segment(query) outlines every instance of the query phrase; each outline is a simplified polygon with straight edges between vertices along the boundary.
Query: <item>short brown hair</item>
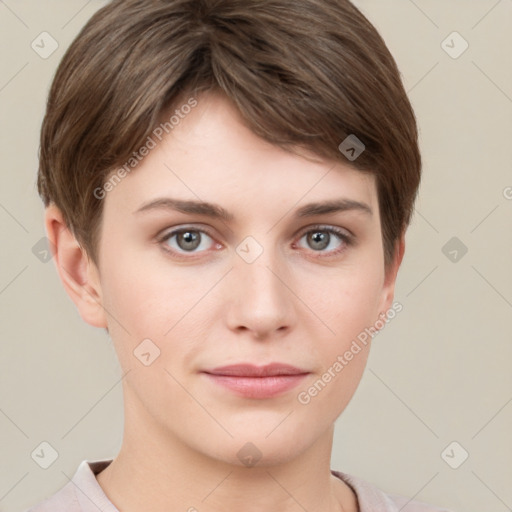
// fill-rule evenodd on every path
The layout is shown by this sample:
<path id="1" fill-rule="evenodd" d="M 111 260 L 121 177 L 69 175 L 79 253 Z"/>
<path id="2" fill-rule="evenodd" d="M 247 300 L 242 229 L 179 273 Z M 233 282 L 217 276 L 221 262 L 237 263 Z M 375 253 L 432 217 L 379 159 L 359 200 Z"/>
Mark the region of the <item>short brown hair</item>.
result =
<path id="1" fill-rule="evenodd" d="M 165 112 L 175 107 L 179 98 L 205 91 L 221 91 L 235 104 L 250 129 L 265 140 L 284 148 L 303 147 L 322 157 L 337 160 L 376 177 L 386 267 L 393 258 L 396 242 L 409 223 L 420 180 L 421 164 L 416 119 L 402 82 L 396 63 L 378 32 L 362 13 L 348 0 L 114 0 L 94 14 L 70 46 L 59 65 L 51 87 L 41 133 L 40 161 L 37 185 L 46 207 L 52 202 L 61 210 L 67 225 L 96 264 L 103 203 L 94 192 L 143 145 Z M 350 135 L 355 136 L 366 145 L 363 153 L 351 162 L 337 147 Z"/>

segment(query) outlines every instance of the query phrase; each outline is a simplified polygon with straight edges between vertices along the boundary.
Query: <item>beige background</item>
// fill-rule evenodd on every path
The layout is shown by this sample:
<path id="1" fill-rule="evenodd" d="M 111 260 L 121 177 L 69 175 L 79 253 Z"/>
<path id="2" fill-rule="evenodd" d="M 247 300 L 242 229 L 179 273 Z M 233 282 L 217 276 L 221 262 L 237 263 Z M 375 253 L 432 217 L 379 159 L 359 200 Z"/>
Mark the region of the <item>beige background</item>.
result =
<path id="1" fill-rule="evenodd" d="M 512 0 L 357 0 L 357 4 L 382 33 L 399 65 L 420 123 L 424 176 L 414 220 L 408 234 L 406 255 L 397 286 L 396 299 L 404 305 L 403 311 L 376 338 L 365 376 L 353 401 L 337 422 L 332 467 L 366 478 L 383 489 L 466 512 L 512 510 L 512 349 L 510 324 L 512 300 Z M 105 2 L 69 0 L 5 0 L 0 2 L 0 55 L 1 167 L 0 222 L 2 237 L 2 263 L 0 267 L 0 512 L 20 511 L 60 489 L 73 474 L 81 460 L 113 457 L 121 445 L 122 419 L 121 371 L 106 334 L 83 323 L 61 286 L 52 261 L 43 264 L 32 252 L 33 247 L 44 235 L 41 204 L 35 189 L 39 130 L 50 80 L 64 51 L 92 13 Z M 60 44 L 56 52 L 44 60 L 30 46 L 42 31 L 48 31 Z M 46 471 L 30 457 L 43 440 L 51 444 L 60 456 Z M 469 43 L 469 48 L 455 60 L 440 45 L 455 30 Z M 441 249 L 454 236 L 469 249 L 466 254 L 454 263 Z M 458 469 L 452 469 L 440 455 L 453 440 L 460 444 L 447 459 L 457 463 L 464 448 L 470 456 Z M 462 47 L 460 39 L 447 39 L 453 53 Z"/>

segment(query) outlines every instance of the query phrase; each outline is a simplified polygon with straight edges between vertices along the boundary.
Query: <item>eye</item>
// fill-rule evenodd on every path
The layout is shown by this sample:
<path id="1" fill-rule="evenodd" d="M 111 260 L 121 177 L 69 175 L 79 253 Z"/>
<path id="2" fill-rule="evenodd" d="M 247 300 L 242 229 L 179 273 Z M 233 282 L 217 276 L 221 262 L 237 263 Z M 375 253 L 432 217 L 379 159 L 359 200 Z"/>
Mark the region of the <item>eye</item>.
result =
<path id="1" fill-rule="evenodd" d="M 157 241 L 163 245 L 164 250 L 176 256 L 192 255 L 207 251 L 213 247 L 222 248 L 222 245 L 215 242 L 213 238 L 206 230 L 192 227 L 183 227 L 169 232 L 164 233 Z M 323 256 L 331 256 L 339 254 L 354 243 L 353 236 L 341 229 L 330 226 L 314 226 L 301 234 L 300 240 L 305 239 L 309 248 Z M 330 248 L 330 250 L 324 250 Z"/>
<path id="2" fill-rule="evenodd" d="M 163 244 L 164 250 L 180 255 L 181 254 L 192 254 L 205 251 L 213 245 L 213 239 L 205 230 L 201 229 L 184 227 L 164 234 L 158 241 Z"/>
<path id="3" fill-rule="evenodd" d="M 352 235 L 340 229 L 329 226 L 315 226 L 302 234 L 300 240 L 305 238 L 308 245 L 314 252 L 326 253 L 326 255 L 332 256 L 340 253 L 353 243 Z M 331 250 L 326 250 L 324 249 L 331 247 Z"/>

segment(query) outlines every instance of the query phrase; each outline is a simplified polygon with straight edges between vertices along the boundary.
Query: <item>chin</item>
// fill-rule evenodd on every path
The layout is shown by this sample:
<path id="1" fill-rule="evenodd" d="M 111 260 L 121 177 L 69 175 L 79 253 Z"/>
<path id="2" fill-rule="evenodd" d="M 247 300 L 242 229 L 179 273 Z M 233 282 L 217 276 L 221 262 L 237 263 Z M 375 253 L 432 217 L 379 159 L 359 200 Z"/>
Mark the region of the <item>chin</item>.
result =
<path id="1" fill-rule="evenodd" d="M 242 433 L 231 432 L 234 437 L 225 436 L 211 440 L 212 445 L 202 448 L 203 454 L 224 463 L 244 468 L 263 467 L 272 467 L 290 462 L 300 455 L 308 446 L 308 441 L 303 432 L 291 432 L 285 429 L 279 430 L 278 423 L 274 423 L 273 427 L 274 431 L 265 428 L 264 433 L 260 429 L 246 430 Z"/>

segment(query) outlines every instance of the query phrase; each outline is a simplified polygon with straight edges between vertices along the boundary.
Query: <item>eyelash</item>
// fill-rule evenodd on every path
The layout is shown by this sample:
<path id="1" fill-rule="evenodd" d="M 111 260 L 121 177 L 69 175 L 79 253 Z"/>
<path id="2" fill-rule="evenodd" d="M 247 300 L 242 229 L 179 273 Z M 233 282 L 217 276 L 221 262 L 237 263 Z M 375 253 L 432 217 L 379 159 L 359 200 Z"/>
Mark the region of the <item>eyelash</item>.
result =
<path id="1" fill-rule="evenodd" d="M 308 228 L 307 230 L 300 233 L 299 240 L 310 233 L 325 232 L 333 234 L 339 238 L 342 243 L 341 247 L 329 252 L 324 256 L 321 254 L 325 251 L 310 251 L 318 253 L 320 258 L 325 257 L 330 257 L 338 255 L 354 244 L 353 235 L 346 234 L 346 232 L 331 226 L 317 225 Z M 191 253 L 183 252 L 179 253 L 165 245 L 164 243 L 176 235 L 190 231 L 208 235 L 214 241 L 214 235 L 208 230 L 204 228 L 184 227 L 163 234 L 157 241 L 163 245 L 163 249 L 175 257 L 181 257 L 188 260 L 194 258 L 194 254 L 199 254 L 207 251 L 200 251 L 199 253 L 189 252 Z M 185 255 L 189 253 L 189 257 Z"/>

